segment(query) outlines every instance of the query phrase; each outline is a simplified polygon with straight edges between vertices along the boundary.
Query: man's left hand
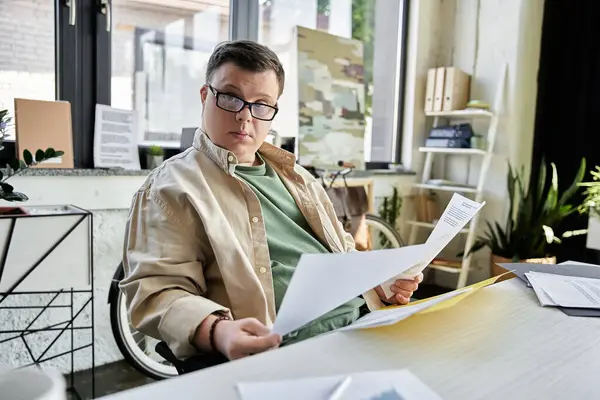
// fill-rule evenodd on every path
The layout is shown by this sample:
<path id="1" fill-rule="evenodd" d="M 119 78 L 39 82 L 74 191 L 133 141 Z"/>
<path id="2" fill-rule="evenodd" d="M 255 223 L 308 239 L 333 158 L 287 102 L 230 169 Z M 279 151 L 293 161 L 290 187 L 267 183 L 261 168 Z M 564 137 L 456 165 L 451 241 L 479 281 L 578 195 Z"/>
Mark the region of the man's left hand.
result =
<path id="1" fill-rule="evenodd" d="M 394 294 L 394 296 L 390 298 L 386 298 L 385 294 L 381 286 L 379 286 L 375 289 L 380 298 L 384 301 L 394 304 L 399 304 L 403 305 L 408 304 L 413 294 L 418 288 L 419 283 L 421 283 L 423 279 L 423 274 L 419 273 L 414 279 L 410 280 L 401 279 L 397 280 L 391 285 L 390 289 Z"/>

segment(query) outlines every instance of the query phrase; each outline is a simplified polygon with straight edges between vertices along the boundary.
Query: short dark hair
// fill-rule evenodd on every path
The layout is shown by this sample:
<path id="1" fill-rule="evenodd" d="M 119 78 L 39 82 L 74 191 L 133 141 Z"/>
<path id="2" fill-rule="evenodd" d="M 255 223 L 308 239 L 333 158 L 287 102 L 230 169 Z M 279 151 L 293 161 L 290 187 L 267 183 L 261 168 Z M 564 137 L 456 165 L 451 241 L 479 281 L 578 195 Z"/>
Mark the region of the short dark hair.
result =
<path id="1" fill-rule="evenodd" d="M 224 42 L 217 45 L 209 59 L 206 72 L 206 82 L 210 83 L 215 71 L 224 64 L 231 62 L 238 67 L 247 71 L 254 72 L 263 72 L 271 70 L 275 72 L 279 87 L 279 96 L 283 92 L 285 80 L 285 75 L 283 67 L 277 55 L 270 49 L 266 46 L 250 40 L 237 40 Z"/>

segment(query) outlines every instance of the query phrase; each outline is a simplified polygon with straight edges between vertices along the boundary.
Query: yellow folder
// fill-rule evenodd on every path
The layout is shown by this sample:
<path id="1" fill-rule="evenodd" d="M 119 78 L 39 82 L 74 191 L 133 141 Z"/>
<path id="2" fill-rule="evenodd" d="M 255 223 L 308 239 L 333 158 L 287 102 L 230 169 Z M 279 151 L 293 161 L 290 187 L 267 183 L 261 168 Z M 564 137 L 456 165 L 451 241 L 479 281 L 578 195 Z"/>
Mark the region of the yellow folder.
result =
<path id="1" fill-rule="evenodd" d="M 425 314 L 449 308 L 457 304 L 464 299 L 470 296 L 482 288 L 493 284 L 505 275 L 512 273 L 512 271 L 508 271 L 500 275 L 492 277 L 488 279 L 457 290 L 455 291 L 462 291 L 469 288 L 471 289 L 464 292 L 456 296 L 449 298 L 426 309 L 412 315 Z M 409 307 L 432 300 L 440 296 L 436 296 L 429 298 L 420 300 L 409 303 L 408 305 L 392 306 L 381 308 L 383 310 L 401 307 Z"/>

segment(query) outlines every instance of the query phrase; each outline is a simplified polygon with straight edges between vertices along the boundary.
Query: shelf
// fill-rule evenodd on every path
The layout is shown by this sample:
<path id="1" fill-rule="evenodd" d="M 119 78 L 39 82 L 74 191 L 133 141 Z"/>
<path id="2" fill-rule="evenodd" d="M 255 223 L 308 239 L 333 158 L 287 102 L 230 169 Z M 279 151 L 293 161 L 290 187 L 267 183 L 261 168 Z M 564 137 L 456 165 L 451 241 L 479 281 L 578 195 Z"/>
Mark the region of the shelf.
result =
<path id="1" fill-rule="evenodd" d="M 425 112 L 426 116 L 433 117 L 463 118 L 490 118 L 495 115 L 491 112 L 486 110 L 470 109 L 465 110 L 445 111 L 431 111 Z"/>
<path id="2" fill-rule="evenodd" d="M 434 228 L 436 224 L 432 223 L 423 222 L 419 221 L 407 221 L 408 224 L 414 226 L 433 229 Z M 459 231 L 459 233 L 461 233 L 465 234 L 469 232 L 469 229 L 465 228 Z"/>
<path id="3" fill-rule="evenodd" d="M 477 193 L 478 191 L 476 187 L 466 186 L 439 185 L 431 184 L 414 184 L 414 187 L 425 189 L 454 192 L 465 193 Z"/>
<path id="4" fill-rule="evenodd" d="M 459 148 L 427 147 L 420 147 L 419 150 L 420 152 L 429 153 L 442 153 L 446 154 L 467 155 L 485 155 L 488 153 L 487 151 L 475 148 Z"/>

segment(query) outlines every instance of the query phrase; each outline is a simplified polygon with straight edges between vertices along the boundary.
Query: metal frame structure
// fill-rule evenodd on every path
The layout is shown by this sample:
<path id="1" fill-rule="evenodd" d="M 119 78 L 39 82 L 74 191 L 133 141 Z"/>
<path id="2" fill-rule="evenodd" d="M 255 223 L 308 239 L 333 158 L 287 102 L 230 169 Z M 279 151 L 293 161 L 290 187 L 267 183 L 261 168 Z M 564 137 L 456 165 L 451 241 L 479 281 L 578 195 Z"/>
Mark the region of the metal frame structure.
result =
<path id="1" fill-rule="evenodd" d="M 71 365 L 68 382 L 67 390 L 79 399 L 83 398 L 75 385 L 75 365 L 74 357 L 75 353 L 87 348 L 91 348 L 91 397 L 95 397 L 95 337 L 94 314 L 93 237 L 93 213 L 78 207 L 70 206 L 79 210 L 68 214 L 70 216 L 79 215 L 80 217 L 38 260 L 28 267 L 21 277 L 5 291 L 0 293 L 0 310 L 25 310 L 40 309 L 24 329 L 2 329 L 4 324 L 0 324 L 0 335 L 9 337 L 0 340 L 0 344 L 16 340 L 22 341 L 31 362 L 18 368 L 24 368 L 41 364 L 60 357 L 71 355 L 70 360 Z M 19 286 L 75 229 L 88 218 L 89 223 L 90 285 L 89 289 L 71 289 L 41 291 L 17 291 Z M 0 282 L 2 277 L 13 236 L 15 226 L 18 219 L 26 218 L 49 217 L 48 213 L 41 215 L 15 215 L 1 217 L 5 219 L 10 219 L 9 236 L 0 255 Z M 51 309 L 67 308 L 71 311 L 68 319 L 39 328 L 33 328 L 34 324 Z M 55 338 L 36 356 L 25 337 L 42 332 L 58 332 Z M 2 305 L 9 297 L 18 296 L 39 296 L 44 294 L 53 296 L 45 305 Z M 57 342 L 66 331 L 70 331 L 70 349 L 61 353 L 47 356 Z M 90 330 L 90 342 L 76 347 L 74 333 L 83 330 Z M 89 325 L 81 326 L 75 326 L 75 321 L 84 311 L 88 306 L 90 311 L 90 318 Z M 75 294 L 87 294 L 86 299 L 81 307 L 76 307 L 74 300 Z M 56 304 L 61 295 L 67 295 L 70 300 L 68 304 Z"/>

